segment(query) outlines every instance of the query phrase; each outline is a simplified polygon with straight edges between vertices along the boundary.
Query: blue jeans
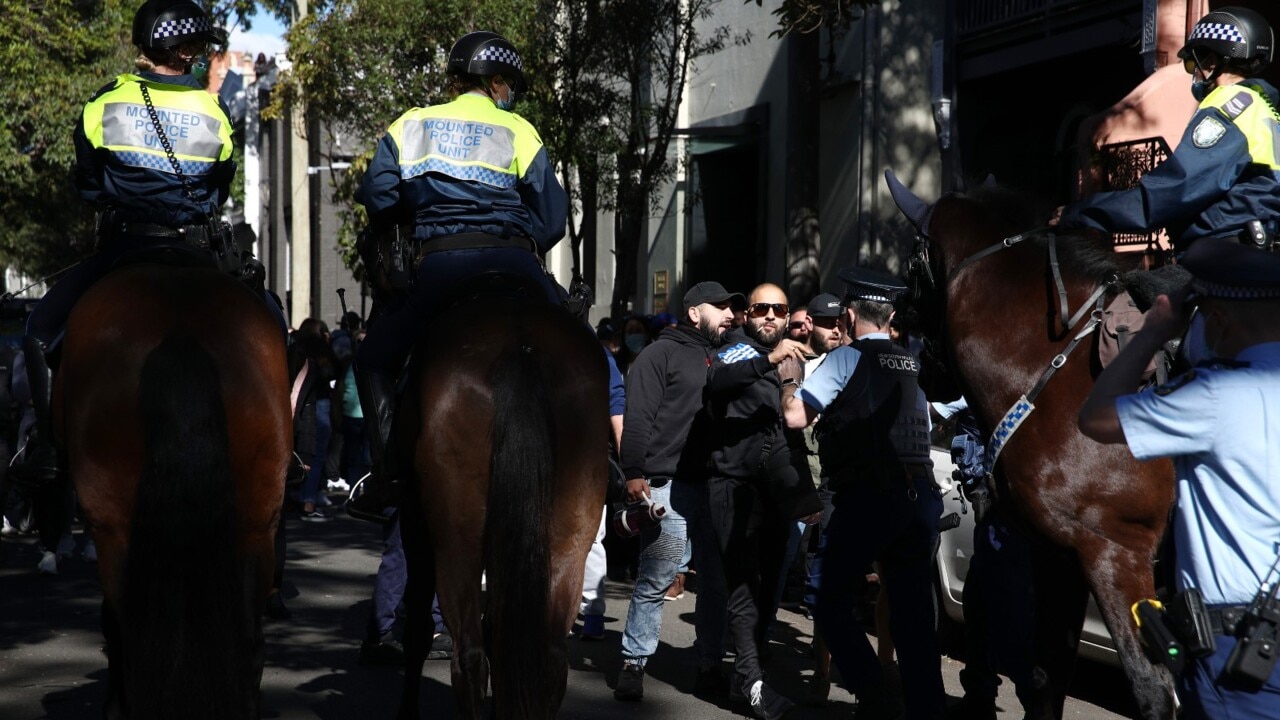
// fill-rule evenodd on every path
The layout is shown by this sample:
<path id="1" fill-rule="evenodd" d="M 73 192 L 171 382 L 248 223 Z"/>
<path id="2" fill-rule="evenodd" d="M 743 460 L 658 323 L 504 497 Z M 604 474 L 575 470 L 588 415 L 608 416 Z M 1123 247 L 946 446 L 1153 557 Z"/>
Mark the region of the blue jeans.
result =
<path id="1" fill-rule="evenodd" d="M 718 663 L 723 656 L 725 591 L 723 575 L 717 573 L 720 563 L 718 557 L 704 559 L 703 555 L 718 554 L 707 516 L 705 486 L 676 480 L 660 488 L 651 488 L 651 500 L 667 507 L 667 513 L 659 525 L 642 531 L 638 577 L 633 591 L 622 638 L 622 654 L 625 662 L 644 665 L 657 649 L 661 627 L 665 593 L 683 562 L 690 528 L 699 534 L 693 544 L 694 559 L 699 571 L 697 601 L 695 608 L 695 648 L 704 663 Z M 704 530 L 709 538 L 702 540 Z"/>
<path id="2" fill-rule="evenodd" d="M 316 419 L 315 448 L 308 462 L 310 469 L 307 474 L 300 490 L 300 498 L 303 503 L 317 503 L 320 497 L 320 486 L 323 481 L 325 460 L 331 432 L 330 399 L 321 399 L 316 401 Z"/>
<path id="3" fill-rule="evenodd" d="M 373 599 L 369 624 L 369 640 L 376 640 L 391 632 L 401 611 L 401 605 L 407 583 L 407 568 L 400 530 L 399 516 L 396 512 L 391 523 L 383 529 L 383 550 L 380 563 L 375 577 Z"/>

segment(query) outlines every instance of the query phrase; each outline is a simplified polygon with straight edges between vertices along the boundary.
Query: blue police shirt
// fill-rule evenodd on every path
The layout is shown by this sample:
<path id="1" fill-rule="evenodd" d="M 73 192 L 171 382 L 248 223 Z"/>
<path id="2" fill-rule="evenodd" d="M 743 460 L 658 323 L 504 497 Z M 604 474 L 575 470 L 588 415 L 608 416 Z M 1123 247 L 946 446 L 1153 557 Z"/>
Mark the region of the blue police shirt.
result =
<path id="1" fill-rule="evenodd" d="M 862 353 L 851 346 L 844 345 L 828 353 L 825 360 L 804 381 L 803 385 L 796 394 L 804 403 L 819 413 L 823 412 L 843 389 L 853 375 Z M 917 408 L 928 418 L 927 402 L 922 391 L 917 394 Z M 888 333 L 869 333 L 858 338 L 859 340 L 890 339 Z"/>
<path id="2" fill-rule="evenodd" d="M 1216 366 L 1200 368 L 1159 388 L 1118 398 L 1115 406 L 1131 452 L 1139 460 L 1172 456 L 1177 471 L 1178 497 L 1175 525 L 1176 568 L 1179 588 L 1197 587 L 1208 605 L 1243 605 L 1253 598 L 1280 550 L 1280 455 L 1280 343 L 1268 343 L 1245 349 L 1236 359 L 1250 367 L 1230 368 Z"/>

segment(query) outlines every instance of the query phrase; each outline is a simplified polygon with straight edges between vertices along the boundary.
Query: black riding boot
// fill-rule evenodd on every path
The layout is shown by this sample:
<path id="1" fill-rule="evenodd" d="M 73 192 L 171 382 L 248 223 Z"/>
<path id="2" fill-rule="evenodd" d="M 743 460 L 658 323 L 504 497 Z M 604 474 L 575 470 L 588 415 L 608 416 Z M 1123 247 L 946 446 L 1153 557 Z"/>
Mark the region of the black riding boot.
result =
<path id="1" fill-rule="evenodd" d="M 386 509 L 398 507 L 403 486 L 398 475 L 395 449 L 389 446 L 395 394 L 394 380 L 376 372 L 361 373 L 357 364 L 356 380 L 358 392 L 366 421 L 373 472 L 353 488 L 345 509 L 351 516 L 372 522 L 387 523 L 391 521 Z"/>
<path id="2" fill-rule="evenodd" d="M 11 469 L 12 476 L 18 484 L 33 488 L 45 487 L 63 474 L 53 436 L 51 402 L 52 379 L 46 356 L 44 343 L 32 336 L 25 336 L 23 340 L 24 361 L 34 408 L 35 424 L 27 442 L 22 462 Z"/>

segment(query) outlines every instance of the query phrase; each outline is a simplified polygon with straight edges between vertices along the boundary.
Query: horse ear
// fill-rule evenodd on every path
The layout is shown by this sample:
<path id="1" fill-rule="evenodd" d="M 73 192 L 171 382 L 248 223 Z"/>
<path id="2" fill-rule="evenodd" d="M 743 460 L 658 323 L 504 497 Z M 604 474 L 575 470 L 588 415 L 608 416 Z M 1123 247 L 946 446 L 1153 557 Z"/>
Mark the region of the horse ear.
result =
<path id="1" fill-rule="evenodd" d="M 924 233 L 924 225 L 930 209 L 929 205 L 915 194 L 898 180 L 892 169 L 885 169 L 885 178 L 892 197 L 898 208 L 903 214 L 919 232 Z"/>

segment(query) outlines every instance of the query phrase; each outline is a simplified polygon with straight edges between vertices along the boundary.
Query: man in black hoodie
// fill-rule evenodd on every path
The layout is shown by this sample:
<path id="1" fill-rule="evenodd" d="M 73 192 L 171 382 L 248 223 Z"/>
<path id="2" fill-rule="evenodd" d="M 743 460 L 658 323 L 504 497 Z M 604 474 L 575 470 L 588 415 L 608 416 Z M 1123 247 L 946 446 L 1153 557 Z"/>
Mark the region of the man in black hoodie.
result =
<path id="1" fill-rule="evenodd" d="M 636 701 L 643 697 L 644 665 L 657 648 L 666 591 L 671 584 L 682 561 L 688 536 L 683 498 L 704 479 L 706 446 L 689 437 L 699 435 L 694 419 L 703 408 L 702 396 L 712 355 L 731 323 L 733 305 L 743 305 L 743 295 L 728 292 L 717 282 L 702 282 L 692 287 L 684 296 L 685 312 L 676 326 L 667 328 L 635 358 L 626 376 L 626 405 L 620 451 L 628 501 L 634 503 L 647 501 L 667 507 L 667 515 L 655 526 L 642 530 L 639 571 L 622 637 L 623 668 L 615 688 L 615 699 Z M 718 621 L 705 613 L 717 604 L 713 594 L 721 582 L 708 582 L 712 597 L 701 591 L 695 613 L 699 639 L 697 647 L 708 671 L 719 666 L 721 654 L 722 615 Z"/>
<path id="2" fill-rule="evenodd" d="M 725 335 L 725 346 L 713 361 L 706 390 L 708 413 L 711 419 L 712 474 L 707 485 L 710 513 L 728 591 L 727 613 L 736 651 L 735 680 L 758 717 L 773 720 L 784 716 L 793 704 L 763 684 L 755 638 L 759 612 L 756 600 L 760 582 L 760 560 L 766 525 L 780 525 L 802 518 L 815 523 L 823 510 L 809 474 L 802 435 L 786 431 L 780 404 L 780 381 L 775 368 L 788 357 L 803 363 L 807 346 L 784 337 L 789 310 L 785 293 L 777 285 L 763 284 L 752 291 L 746 314 L 746 325 Z"/>

